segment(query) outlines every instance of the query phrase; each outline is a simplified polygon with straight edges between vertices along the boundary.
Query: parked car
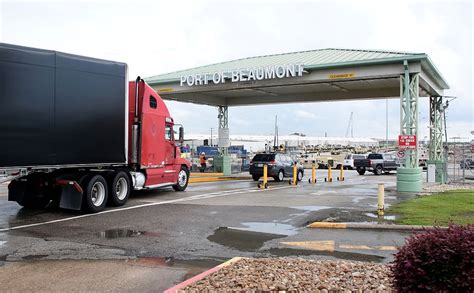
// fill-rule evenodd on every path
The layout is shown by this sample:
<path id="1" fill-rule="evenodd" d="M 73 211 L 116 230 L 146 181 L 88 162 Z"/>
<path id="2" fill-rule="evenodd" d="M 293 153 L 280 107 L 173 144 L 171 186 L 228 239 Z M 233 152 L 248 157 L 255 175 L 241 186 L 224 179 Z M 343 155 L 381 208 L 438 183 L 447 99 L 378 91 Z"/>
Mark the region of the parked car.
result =
<path id="1" fill-rule="evenodd" d="M 467 160 L 461 162 L 460 164 L 460 168 L 463 169 L 474 169 L 474 160 L 469 159 L 465 159 Z"/>
<path id="2" fill-rule="evenodd" d="M 252 177 L 254 181 L 258 181 L 263 175 L 263 168 L 264 164 L 267 164 L 267 177 L 273 177 L 275 181 L 282 181 L 286 177 L 292 178 L 293 174 L 293 167 L 296 161 L 289 156 L 285 154 L 275 153 L 259 153 L 254 156 L 250 163 L 250 167 L 249 172 Z M 304 169 L 303 164 L 297 163 L 297 180 L 301 181 L 304 175 Z"/>
<path id="3" fill-rule="evenodd" d="M 378 153 L 372 153 L 368 155 L 367 159 L 354 159 L 354 166 L 359 174 L 360 175 L 364 175 L 366 171 L 372 172 L 376 175 L 380 175 L 383 173 L 388 173 L 391 171 L 395 171 L 400 164 L 398 159 L 395 154 L 382 153 L 384 154 Z"/>
<path id="4" fill-rule="evenodd" d="M 350 170 L 354 169 L 354 159 L 365 159 L 367 158 L 367 154 L 348 154 L 344 159 L 343 163 L 343 167 L 346 169 L 350 169 Z"/>

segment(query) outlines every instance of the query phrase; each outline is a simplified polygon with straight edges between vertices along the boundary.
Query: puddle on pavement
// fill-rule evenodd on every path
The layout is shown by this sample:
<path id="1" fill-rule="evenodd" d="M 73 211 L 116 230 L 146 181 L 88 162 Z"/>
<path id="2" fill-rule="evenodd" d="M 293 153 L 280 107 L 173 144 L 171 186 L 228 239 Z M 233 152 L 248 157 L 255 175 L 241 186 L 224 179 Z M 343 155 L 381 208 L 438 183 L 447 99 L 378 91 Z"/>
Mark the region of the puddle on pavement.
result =
<path id="1" fill-rule="evenodd" d="M 222 259 L 200 259 L 182 260 L 176 259 L 172 257 L 137 257 L 139 258 L 126 260 L 127 264 L 149 267 L 173 267 L 173 268 L 186 270 L 187 272 L 183 279 L 185 280 L 201 273 L 220 264 L 226 260 Z"/>
<path id="2" fill-rule="evenodd" d="M 216 229 L 213 235 L 210 235 L 207 239 L 212 242 L 228 247 L 242 251 L 256 251 L 261 248 L 266 241 L 269 241 L 274 239 L 287 237 L 286 235 L 270 233 L 265 233 L 246 230 L 225 227 L 221 227 Z"/>
<path id="3" fill-rule="evenodd" d="M 393 221 L 397 218 L 396 217 L 395 215 L 384 215 L 383 218 L 384 220 L 388 220 Z M 365 213 L 365 215 L 371 218 L 379 218 L 379 216 L 374 213 Z"/>
<path id="4" fill-rule="evenodd" d="M 290 207 L 290 208 L 302 210 L 309 211 L 317 211 L 326 209 L 330 209 L 333 207 L 323 206 L 294 206 Z"/>
<path id="5" fill-rule="evenodd" d="M 112 239 L 121 238 L 134 237 L 142 235 L 145 236 L 157 237 L 161 234 L 157 232 L 152 232 L 142 231 L 127 229 L 111 229 L 97 233 L 100 238 Z"/>
<path id="6" fill-rule="evenodd" d="M 242 225 L 246 226 L 246 228 L 234 227 L 229 227 L 229 229 L 257 232 L 261 233 L 274 234 L 283 235 L 288 236 L 297 234 L 295 227 L 291 225 L 287 224 L 283 224 L 275 222 L 243 222 Z"/>

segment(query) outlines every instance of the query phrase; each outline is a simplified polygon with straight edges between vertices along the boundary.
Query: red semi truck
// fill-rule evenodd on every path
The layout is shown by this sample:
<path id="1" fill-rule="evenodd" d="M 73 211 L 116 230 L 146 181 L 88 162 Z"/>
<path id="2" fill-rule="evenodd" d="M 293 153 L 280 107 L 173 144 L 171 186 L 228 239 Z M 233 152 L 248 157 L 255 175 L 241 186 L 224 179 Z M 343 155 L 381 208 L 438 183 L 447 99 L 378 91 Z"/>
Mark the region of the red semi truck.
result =
<path id="1" fill-rule="evenodd" d="M 183 140 L 184 130 L 182 126 L 178 128 L 179 138 L 175 138 L 175 124 L 165 104 L 158 94 L 139 77 L 135 81 L 127 82 L 127 64 L 51 51 L 0 43 L 0 177 L 12 179 L 8 186 L 8 199 L 28 208 L 42 208 L 48 205 L 55 204 L 62 208 L 96 212 L 102 211 L 107 205 L 118 206 L 126 203 L 132 190 L 137 190 L 170 186 L 177 191 L 184 191 L 188 185 L 190 164 L 187 160 L 181 158 L 179 144 Z"/>

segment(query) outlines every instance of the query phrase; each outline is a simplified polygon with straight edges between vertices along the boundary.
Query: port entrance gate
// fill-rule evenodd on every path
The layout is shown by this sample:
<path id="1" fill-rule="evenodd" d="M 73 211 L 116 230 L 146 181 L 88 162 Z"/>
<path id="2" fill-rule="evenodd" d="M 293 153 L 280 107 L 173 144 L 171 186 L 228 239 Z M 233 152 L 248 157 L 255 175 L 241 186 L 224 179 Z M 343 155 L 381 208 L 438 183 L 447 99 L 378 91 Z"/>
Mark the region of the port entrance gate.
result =
<path id="1" fill-rule="evenodd" d="M 436 165 L 436 181 L 444 183 L 443 140 L 443 112 L 446 106 L 443 102 L 443 94 L 448 85 L 427 54 L 386 51 L 338 49 L 322 49 L 316 50 L 255 57 L 240 59 L 149 77 L 145 79 L 158 93 L 164 99 L 214 106 L 218 109 L 219 128 L 218 133 L 218 146 L 222 148 L 222 161 L 224 173 L 230 173 L 230 161 L 225 151 L 229 145 L 228 107 L 236 106 L 281 103 L 336 101 L 394 98 L 400 99 L 400 135 L 407 137 L 418 137 L 418 101 L 420 97 L 428 97 L 430 101 L 430 134 L 429 163 Z M 397 191 L 421 192 L 422 178 L 422 169 L 418 167 L 418 147 L 404 149 L 405 157 L 402 165 L 397 171 Z"/>

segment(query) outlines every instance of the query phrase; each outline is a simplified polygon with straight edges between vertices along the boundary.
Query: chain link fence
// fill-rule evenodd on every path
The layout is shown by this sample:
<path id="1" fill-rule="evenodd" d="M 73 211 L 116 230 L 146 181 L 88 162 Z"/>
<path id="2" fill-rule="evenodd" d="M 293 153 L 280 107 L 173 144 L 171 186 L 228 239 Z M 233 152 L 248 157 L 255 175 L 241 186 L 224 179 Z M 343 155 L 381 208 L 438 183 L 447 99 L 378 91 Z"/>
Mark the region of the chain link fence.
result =
<path id="1" fill-rule="evenodd" d="M 448 182 L 456 182 L 456 183 L 469 181 L 474 183 L 474 154 L 471 143 L 461 143 L 449 143 L 447 150 L 447 164 L 446 169 Z"/>

